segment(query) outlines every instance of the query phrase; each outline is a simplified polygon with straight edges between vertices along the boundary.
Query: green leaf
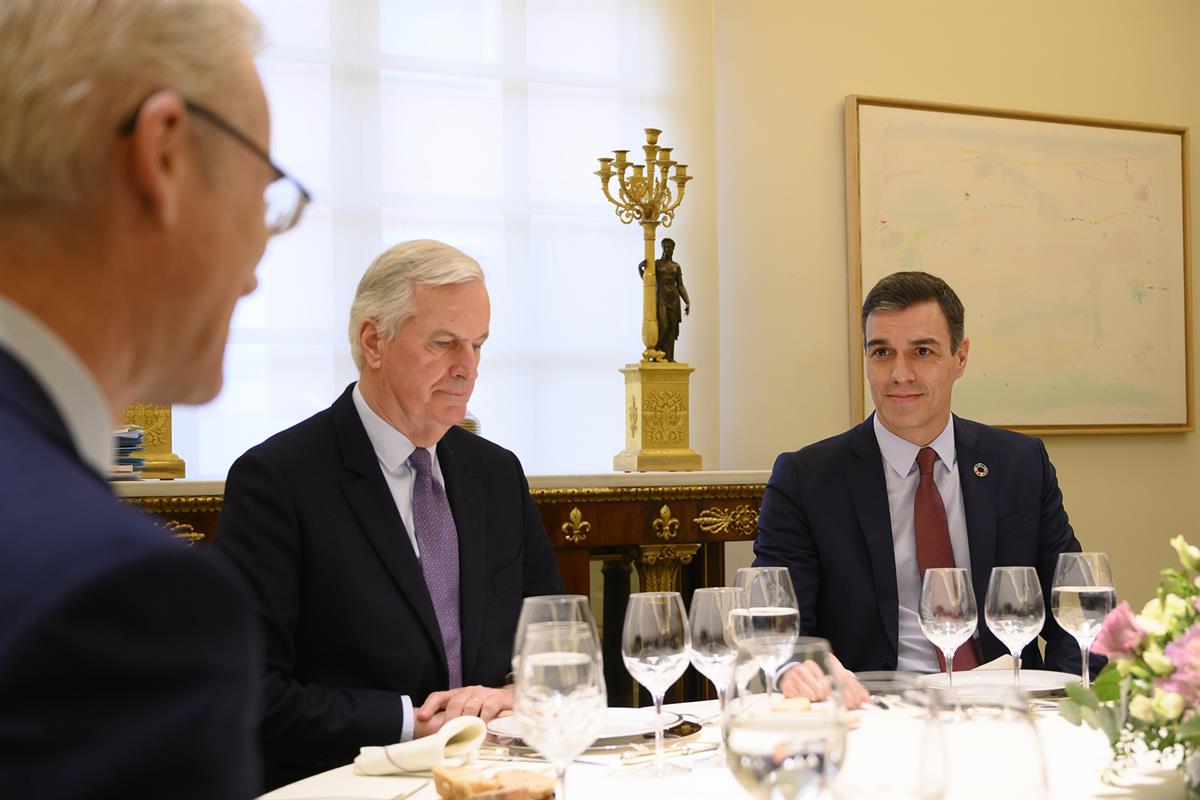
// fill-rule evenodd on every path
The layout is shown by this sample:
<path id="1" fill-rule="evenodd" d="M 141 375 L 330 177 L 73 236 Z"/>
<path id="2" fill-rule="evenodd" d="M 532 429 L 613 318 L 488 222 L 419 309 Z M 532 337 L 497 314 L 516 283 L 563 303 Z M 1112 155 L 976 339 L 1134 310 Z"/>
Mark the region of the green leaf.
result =
<path id="1" fill-rule="evenodd" d="M 1186 723 L 1180 726 L 1176 732 L 1176 738 L 1182 741 L 1193 741 L 1200 742 L 1200 714 L 1194 716 Z"/>
<path id="2" fill-rule="evenodd" d="M 1061 699 L 1058 704 L 1059 713 L 1067 721 L 1074 725 L 1079 726 L 1082 721 L 1082 710 L 1079 704 L 1070 699 Z"/>
<path id="3" fill-rule="evenodd" d="M 1091 689 L 1100 702 L 1115 702 L 1120 700 L 1120 691 L 1121 677 L 1114 663 L 1110 661 L 1102 670 L 1092 684 Z"/>
<path id="4" fill-rule="evenodd" d="M 1065 688 L 1069 698 L 1073 700 L 1081 706 L 1091 709 L 1095 709 L 1099 707 L 1099 699 L 1096 694 L 1092 689 L 1085 689 L 1079 684 L 1067 684 Z"/>
<path id="5" fill-rule="evenodd" d="M 1120 737 L 1120 733 L 1121 727 L 1118 722 L 1114 709 L 1109 706 L 1104 706 L 1096 712 L 1098 719 L 1098 726 L 1108 737 L 1110 746 L 1116 743 Z"/>
<path id="6" fill-rule="evenodd" d="M 1098 710 L 1092 708 L 1086 707 L 1081 707 L 1081 713 L 1083 721 L 1091 728 L 1096 729 L 1100 729 L 1100 722 L 1098 718 Z"/>

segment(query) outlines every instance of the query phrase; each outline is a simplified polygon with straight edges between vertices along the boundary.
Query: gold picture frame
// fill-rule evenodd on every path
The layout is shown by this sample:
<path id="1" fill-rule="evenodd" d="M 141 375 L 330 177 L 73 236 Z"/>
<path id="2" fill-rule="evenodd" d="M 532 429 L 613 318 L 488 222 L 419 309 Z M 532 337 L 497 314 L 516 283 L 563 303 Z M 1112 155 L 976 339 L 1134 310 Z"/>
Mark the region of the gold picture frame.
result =
<path id="1" fill-rule="evenodd" d="M 955 386 L 955 413 L 998 426 L 1035 434 L 1183 432 L 1194 430 L 1187 128 L 855 95 L 845 99 L 848 283 L 852 414 L 857 421 L 869 412 L 870 397 L 865 388 L 860 313 L 863 296 L 880 277 L 908 268 L 937 274 L 954 287 L 966 307 L 966 334 L 972 341 L 966 375 Z"/>

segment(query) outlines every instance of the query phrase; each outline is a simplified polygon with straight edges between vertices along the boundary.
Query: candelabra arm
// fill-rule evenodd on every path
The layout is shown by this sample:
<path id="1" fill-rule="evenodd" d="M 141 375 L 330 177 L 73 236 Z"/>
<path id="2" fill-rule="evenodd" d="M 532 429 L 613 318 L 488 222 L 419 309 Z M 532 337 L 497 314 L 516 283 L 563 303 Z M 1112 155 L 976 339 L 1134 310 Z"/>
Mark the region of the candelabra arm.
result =
<path id="1" fill-rule="evenodd" d="M 601 182 L 603 193 L 607 200 L 620 209 L 623 204 L 613 197 L 609 188 L 609 179 L 603 177 Z"/>

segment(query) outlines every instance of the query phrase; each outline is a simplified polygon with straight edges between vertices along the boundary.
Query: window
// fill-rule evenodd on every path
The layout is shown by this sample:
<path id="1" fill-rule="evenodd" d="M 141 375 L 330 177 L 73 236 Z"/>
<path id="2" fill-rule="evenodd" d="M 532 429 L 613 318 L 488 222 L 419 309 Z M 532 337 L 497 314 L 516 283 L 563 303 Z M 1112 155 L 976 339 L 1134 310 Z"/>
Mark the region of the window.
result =
<path id="1" fill-rule="evenodd" d="M 492 301 L 492 326 L 471 408 L 487 437 L 516 452 L 530 473 L 607 471 L 622 442 L 623 383 L 617 367 L 640 356 L 639 231 L 616 221 L 594 175 L 595 158 L 617 147 L 637 147 L 661 97 L 661 52 L 651 59 L 666 4 L 618 2 L 388 2 L 384 0 L 250 1 L 264 23 L 268 44 L 258 63 L 272 109 L 272 156 L 309 186 L 315 197 L 298 228 L 272 241 L 259 269 L 260 287 L 235 312 L 225 363 L 226 387 L 218 399 L 203 406 L 174 409 L 175 450 L 186 460 L 190 478 L 223 478 L 231 462 L 253 444 L 327 407 L 356 376 L 346 337 L 348 310 L 358 279 L 372 259 L 387 246 L 411 238 L 439 238 L 476 257 L 485 270 Z"/>

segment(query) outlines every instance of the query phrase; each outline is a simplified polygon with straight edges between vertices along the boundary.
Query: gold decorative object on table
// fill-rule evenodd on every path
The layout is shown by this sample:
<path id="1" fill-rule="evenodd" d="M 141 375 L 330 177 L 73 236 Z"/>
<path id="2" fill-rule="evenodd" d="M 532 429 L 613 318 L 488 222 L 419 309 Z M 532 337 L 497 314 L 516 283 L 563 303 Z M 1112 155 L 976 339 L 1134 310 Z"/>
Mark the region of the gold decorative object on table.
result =
<path id="1" fill-rule="evenodd" d="M 141 471 L 144 478 L 154 478 L 171 479 L 185 477 L 185 462 L 172 452 L 171 407 L 153 404 L 135 404 L 126 408 L 124 420 L 125 424 L 141 427 L 144 431 L 143 446 L 145 461 Z"/>
<path id="2" fill-rule="evenodd" d="M 598 172 L 604 195 L 616 208 L 616 216 L 626 224 L 636 221 L 643 227 L 644 260 L 639 266 L 643 282 L 642 361 L 623 367 L 626 387 L 625 416 L 626 448 L 614 457 L 614 469 L 625 471 L 669 470 L 673 471 L 700 470 L 702 463 L 701 456 L 689 447 L 688 411 L 690 366 L 673 361 L 674 338 L 678 336 L 680 298 L 690 306 L 679 265 L 673 261 L 674 241 L 664 240 L 663 259 L 654 259 L 657 226 L 670 227 L 682 199 L 686 183 L 693 178 L 687 174 L 687 166 L 671 159 L 672 148 L 658 146 L 660 129 L 646 128 L 645 165 L 628 160 L 628 150 L 613 150 L 615 158 L 601 157 Z M 610 189 L 612 177 L 617 178 L 616 197 Z M 664 280 L 657 279 L 661 269 Z"/>

